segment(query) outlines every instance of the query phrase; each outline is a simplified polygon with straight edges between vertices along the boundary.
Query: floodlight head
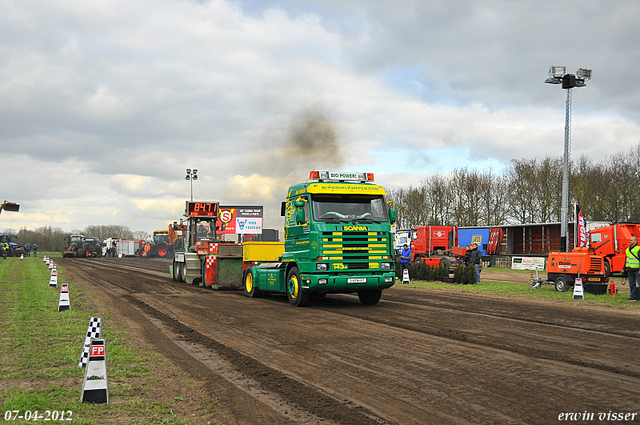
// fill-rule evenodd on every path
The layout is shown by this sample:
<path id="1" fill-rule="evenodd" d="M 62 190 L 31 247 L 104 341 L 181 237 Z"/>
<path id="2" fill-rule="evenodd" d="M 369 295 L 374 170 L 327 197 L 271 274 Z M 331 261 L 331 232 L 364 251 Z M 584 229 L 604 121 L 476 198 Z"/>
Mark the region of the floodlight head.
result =
<path id="1" fill-rule="evenodd" d="M 193 169 L 193 174 L 195 175 L 196 174 L 198 170 L 197 169 Z"/>
<path id="2" fill-rule="evenodd" d="M 189 174 L 191 173 L 191 169 L 186 169 L 186 173 Z"/>
<path id="3" fill-rule="evenodd" d="M 562 79 L 561 78 L 557 78 L 552 77 L 545 79 L 545 83 L 554 84 L 560 84 L 562 83 Z"/>
<path id="4" fill-rule="evenodd" d="M 190 180 L 191 176 L 190 178 L 190 174 L 188 174 L 185 176 L 185 180 Z"/>
<path id="5" fill-rule="evenodd" d="M 194 174 L 192 176 L 192 180 L 197 180 L 198 178 L 198 176 Z"/>
<path id="6" fill-rule="evenodd" d="M 565 66 L 551 66 L 549 70 L 549 76 L 555 78 L 561 78 L 568 73 L 566 71 L 567 67 Z"/>
<path id="7" fill-rule="evenodd" d="M 581 79 L 587 81 L 591 79 L 592 70 L 591 69 L 579 68 L 576 73 L 576 76 Z"/>

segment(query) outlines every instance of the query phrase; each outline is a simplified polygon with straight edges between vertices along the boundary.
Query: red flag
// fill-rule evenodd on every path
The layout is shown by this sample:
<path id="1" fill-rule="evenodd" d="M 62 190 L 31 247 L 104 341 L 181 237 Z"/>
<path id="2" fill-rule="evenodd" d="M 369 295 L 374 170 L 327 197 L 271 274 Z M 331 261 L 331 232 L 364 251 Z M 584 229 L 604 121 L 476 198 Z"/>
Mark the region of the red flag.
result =
<path id="1" fill-rule="evenodd" d="M 575 217 L 576 227 L 575 232 L 576 238 L 576 247 L 587 247 L 587 239 L 586 222 L 584 217 L 579 206 L 576 201 L 575 206 Z"/>

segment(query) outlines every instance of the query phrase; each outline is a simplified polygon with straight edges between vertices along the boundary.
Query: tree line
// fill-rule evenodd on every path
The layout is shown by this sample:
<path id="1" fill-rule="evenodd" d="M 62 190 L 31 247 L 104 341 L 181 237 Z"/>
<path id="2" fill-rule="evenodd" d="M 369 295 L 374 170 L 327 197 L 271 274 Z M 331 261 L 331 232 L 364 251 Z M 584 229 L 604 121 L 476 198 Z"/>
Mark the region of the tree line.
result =
<path id="1" fill-rule="evenodd" d="M 87 237 L 93 237 L 103 241 L 108 238 L 133 239 L 147 239 L 149 236 L 148 232 L 142 231 L 131 231 L 129 227 L 117 225 L 91 225 L 82 230 L 74 230 L 70 233 L 63 230 L 57 227 L 49 226 L 45 226 L 30 230 L 22 228 L 17 232 L 11 229 L 7 229 L 3 232 L 12 235 L 12 241 L 22 246 L 28 244 L 37 244 L 39 251 L 56 252 L 62 252 L 68 243 L 67 238 L 70 234 L 81 234 Z"/>
<path id="2" fill-rule="evenodd" d="M 480 171 L 468 168 L 462 168 L 448 174 L 426 176 L 419 185 L 392 189 L 388 190 L 388 199 L 394 201 L 397 209 L 397 228 L 404 229 L 422 225 L 484 226 L 532 223 L 561 222 L 563 158 L 559 156 L 530 159 L 514 159 L 505 173 L 499 174 L 492 171 Z M 569 163 L 569 200 L 576 199 L 587 221 L 640 222 L 640 144 L 626 152 L 615 154 L 595 161 L 585 156 Z M 573 221 L 572 203 L 568 208 L 568 221 Z"/>

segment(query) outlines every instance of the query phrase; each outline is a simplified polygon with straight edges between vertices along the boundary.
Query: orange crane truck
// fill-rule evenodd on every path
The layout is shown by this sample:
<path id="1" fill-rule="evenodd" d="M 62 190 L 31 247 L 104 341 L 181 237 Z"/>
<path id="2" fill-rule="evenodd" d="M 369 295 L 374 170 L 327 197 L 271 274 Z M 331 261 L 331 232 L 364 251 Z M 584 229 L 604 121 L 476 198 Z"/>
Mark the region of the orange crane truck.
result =
<path id="1" fill-rule="evenodd" d="M 618 273 L 622 272 L 625 264 L 626 255 L 625 251 L 629 246 L 629 241 L 630 237 L 634 236 L 640 239 L 640 224 L 634 223 L 617 223 L 612 225 L 596 228 L 590 231 L 590 246 L 596 254 L 601 255 L 604 259 L 605 276 L 609 277 L 614 273 Z"/>

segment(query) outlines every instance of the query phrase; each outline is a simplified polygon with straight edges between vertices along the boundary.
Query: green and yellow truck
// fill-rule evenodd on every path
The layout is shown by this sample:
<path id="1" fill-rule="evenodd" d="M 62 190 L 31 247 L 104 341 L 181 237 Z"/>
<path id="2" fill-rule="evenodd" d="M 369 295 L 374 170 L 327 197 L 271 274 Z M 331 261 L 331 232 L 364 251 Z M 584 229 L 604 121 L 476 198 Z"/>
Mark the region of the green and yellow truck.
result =
<path id="1" fill-rule="evenodd" d="M 281 212 L 284 217 L 285 244 L 274 244 L 264 249 L 271 252 L 266 257 L 278 260 L 259 263 L 260 259 L 245 255 L 243 279 L 245 296 L 259 297 L 265 294 L 278 293 L 287 294 L 290 303 L 295 306 L 305 306 L 313 295 L 321 296 L 332 293 L 356 293 L 363 304 L 374 305 L 380 300 L 382 291 L 395 284 L 394 243 L 391 227 L 396 218 L 396 212 L 385 200 L 386 193 L 383 187 L 373 183 L 373 173 L 337 173 L 326 171 L 312 171 L 308 181 L 290 187 Z M 260 251 L 253 247 L 253 252 Z"/>

